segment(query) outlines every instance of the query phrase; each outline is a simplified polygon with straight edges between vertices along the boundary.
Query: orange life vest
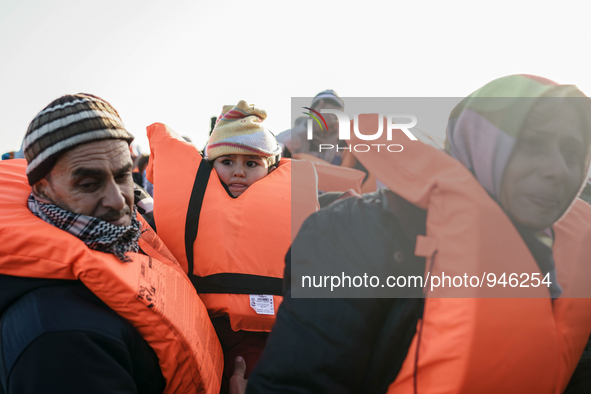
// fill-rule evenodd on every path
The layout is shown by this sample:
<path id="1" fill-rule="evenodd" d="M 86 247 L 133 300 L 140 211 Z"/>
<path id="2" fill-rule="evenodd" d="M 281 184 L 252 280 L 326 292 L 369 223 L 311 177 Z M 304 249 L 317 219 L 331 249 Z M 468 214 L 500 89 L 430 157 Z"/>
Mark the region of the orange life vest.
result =
<path id="1" fill-rule="evenodd" d="M 362 194 L 369 193 L 373 192 L 377 190 L 377 180 L 373 174 L 369 173 L 367 177 L 363 182 L 358 192 Z M 353 168 L 357 164 L 357 160 L 355 156 L 356 152 L 355 151 L 351 152 L 346 150 L 343 153 L 341 166 L 348 168 Z"/>
<path id="2" fill-rule="evenodd" d="M 362 184 L 366 174 L 356 169 L 345 166 L 336 166 L 312 155 L 303 153 L 297 153 L 292 156 L 295 159 L 311 161 L 314 165 L 318 176 L 318 189 L 325 192 L 343 192 L 351 189 L 358 193 L 363 193 Z"/>
<path id="3" fill-rule="evenodd" d="M 590 297 L 591 269 L 591 207 L 579 200 L 572 205 L 569 212 L 554 226 L 556 237 L 553 248 L 558 280 L 563 289 L 561 297 L 552 301 L 546 286 L 524 288 L 516 287 L 449 288 L 427 291 L 423 316 L 401 370 L 387 393 L 561 393 L 567 385 L 591 332 L 591 301 Z M 398 143 L 404 146 L 403 152 L 378 154 L 356 154 L 359 160 L 395 193 L 419 207 L 428 210 L 426 236 L 417 237 L 416 254 L 427 258 L 426 266 L 431 275 L 478 275 L 494 273 L 498 279 L 503 272 L 507 279 L 513 272 L 522 280 L 521 274 L 541 273 L 538 266 L 516 229 L 503 211 L 462 164 L 447 154 L 418 141 L 412 141 L 394 130 L 394 141 L 380 141 L 384 143 Z M 361 129 L 375 127 L 375 117 L 359 118 Z"/>
<path id="4" fill-rule="evenodd" d="M 304 219 L 318 208 L 316 178 L 311 162 L 283 159 L 272 173 L 252 185 L 238 198 L 231 198 L 209 162 L 203 158 L 195 146 L 186 142 L 171 129 L 157 122 L 147 128 L 151 154 L 146 176 L 154 185 L 154 215 L 156 227 L 159 235 L 188 274 L 205 304 L 211 317 L 228 316 L 233 330 L 270 331 L 281 300 L 284 260 L 292 239 Z"/>
<path id="5" fill-rule="evenodd" d="M 138 213 L 138 218 L 146 231 L 139 240 L 140 248 L 149 255 L 127 253 L 133 262 L 123 263 L 113 255 L 92 250 L 76 237 L 47 223 L 30 212 L 26 204 L 31 191 L 27 181 L 25 160 L 19 159 L 0 163 L 0 251 L 0 274 L 24 277 L 79 280 L 112 309 L 131 323 L 155 351 L 166 383 L 165 393 L 198 393 L 217 394 L 220 390 L 223 357 L 220 345 L 205 308 L 180 266 L 155 234 Z"/>

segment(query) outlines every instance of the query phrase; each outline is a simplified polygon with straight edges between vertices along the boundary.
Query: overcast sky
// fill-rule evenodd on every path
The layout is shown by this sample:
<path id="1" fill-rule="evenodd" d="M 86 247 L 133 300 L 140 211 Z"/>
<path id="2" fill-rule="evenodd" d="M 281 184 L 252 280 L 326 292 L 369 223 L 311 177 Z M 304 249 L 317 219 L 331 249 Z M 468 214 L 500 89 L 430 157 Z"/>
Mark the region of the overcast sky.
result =
<path id="1" fill-rule="evenodd" d="M 144 151 L 149 150 L 144 127 L 154 122 L 163 122 L 200 145 L 206 141 L 211 116 L 217 116 L 224 104 L 234 104 L 242 99 L 268 111 L 267 127 L 277 133 L 290 127 L 290 97 L 310 97 L 329 87 L 343 97 L 459 97 L 467 95 L 492 79 L 509 74 L 525 73 L 543 76 L 563 84 L 574 84 L 591 95 L 591 2 L 530 0 L 367 1 L 351 3 L 340 1 L 142 1 L 106 0 L 93 2 L 76 0 L 0 0 L 0 153 L 18 149 L 30 120 L 52 100 L 64 94 L 82 92 L 93 93 L 112 103 Z M 443 136 L 443 129 L 426 131 Z"/>

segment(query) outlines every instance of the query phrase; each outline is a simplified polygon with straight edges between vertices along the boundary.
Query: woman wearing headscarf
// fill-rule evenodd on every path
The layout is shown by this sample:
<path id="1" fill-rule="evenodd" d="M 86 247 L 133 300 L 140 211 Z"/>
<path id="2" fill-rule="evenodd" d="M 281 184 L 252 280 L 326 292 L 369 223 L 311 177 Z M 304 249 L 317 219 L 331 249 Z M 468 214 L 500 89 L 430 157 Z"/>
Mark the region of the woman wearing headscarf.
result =
<path id="1" fill-rule="evenodd" d="M 589 151 L 591 128 L 589 100 L 574 85 L 559 85 L 547 79 L 526 75 L 513 75 L 493 81 L 469 96 L 452 111 L 447 128 L 446 151 L 472 172 L 480 184 L 501 207 L 511 220 L 534 256 L 544 274 L 550 272 L 552 298 L 557 298 L 561 292 L 552 260 L 552 250 L 553 236 L 551 227 L 566 211 L 580 191 L 585 180 L 589 164 Z"/>
<path id="2" fill-rule="evenodd" d="M 405 155 L 358 156 L 361 162 L 389 187 L 360 197 L 340 200 L 310 217 L 303 225 L 286 258 L 284 300 L 263 356 L 250 378 L 247 393 L 433 393 L 563 392 L 591 333 L 591 303 L 586 292 L 591 275 L 586 259 L 591 238 L 591 207 L 576 198 L 586 178 L 590 158 L 591 118 L 590 102 L 575 86 L 561 85 L 539 77 L 516 75 L 494 80 L 462 101 L 451 113 L 447 129 L 446 154 L 416 141 L 404 141 Z M 319 269 L 333 274 L 366 272 L 381 278 L 446 272 L 527 273 L 529 289 L 507 286 L 448 289 L 423 296 L 423 288 L 377 288 L 373 298 L 332 298 L 314 299 L 292 298 L 291 274 L 299 281 L 297 273 Z M 546 279 L 544 286 L 534 286 L 533 277 Z"/>

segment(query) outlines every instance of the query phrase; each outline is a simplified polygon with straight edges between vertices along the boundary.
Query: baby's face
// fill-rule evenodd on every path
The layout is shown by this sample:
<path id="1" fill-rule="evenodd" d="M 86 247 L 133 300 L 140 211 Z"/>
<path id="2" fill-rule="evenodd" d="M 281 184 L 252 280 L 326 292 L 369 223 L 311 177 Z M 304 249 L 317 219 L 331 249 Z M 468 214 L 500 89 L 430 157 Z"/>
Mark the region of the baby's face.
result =
<path id="1" fill-rule="evenodd" d="M 218 157 L 214 160 L 213 165 L 221 181 L 227 185 L 231 194 L 235 197 L 240 196 L 250 186 L 257 181 L 265 177 L 269 172 L 268 163 L 267 159 L 259 156 L 243 155 L 226 155 Z"/>

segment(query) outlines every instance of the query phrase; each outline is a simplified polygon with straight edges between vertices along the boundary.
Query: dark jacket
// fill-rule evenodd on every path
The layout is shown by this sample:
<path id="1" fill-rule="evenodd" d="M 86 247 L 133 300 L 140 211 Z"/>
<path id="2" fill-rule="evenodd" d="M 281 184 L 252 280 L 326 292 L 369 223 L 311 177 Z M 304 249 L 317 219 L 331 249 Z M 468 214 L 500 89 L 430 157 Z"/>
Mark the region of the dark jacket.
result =
<path id="1" fill-rule="evenodd" d="M 278 312 L 276 323 L 269 337 L 266 349 L 250 377 L 246 394 L 276 393 L 384 393 L 396 377 L 406 356 L 423 309 L 422 289 L 414 289 L 413 298 L 399 298 L 403 293 L 391 293 L 392 298 L 292 298 L 291 268 L 300 265 L 312 269 L 316 267 L 336 267 L 338 272 L 361 265 L 383 279 L 390 275 L 422 275 L 424 271 L 424 259 L 414 256 L 415 236 L 425 232 L 426 213 L 387 190 L 383 189 L 377 192 L 336 202 L 308 218 L 302 227 L 286 258 L 284 300 Z"/>
<path id="2" fill-rule="evenodd" d="M 86 393 L 130 393 L 160 394 L 164 391 L 165 384 L 156 355 L 152 349 L 130 323 L 109 308 L 79 281 L 28 278 L 0 275 L 0 394 L 25 393 L 63 394 Z"/>

